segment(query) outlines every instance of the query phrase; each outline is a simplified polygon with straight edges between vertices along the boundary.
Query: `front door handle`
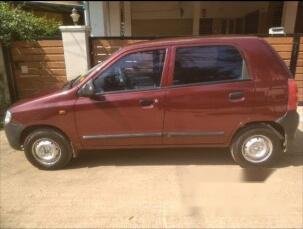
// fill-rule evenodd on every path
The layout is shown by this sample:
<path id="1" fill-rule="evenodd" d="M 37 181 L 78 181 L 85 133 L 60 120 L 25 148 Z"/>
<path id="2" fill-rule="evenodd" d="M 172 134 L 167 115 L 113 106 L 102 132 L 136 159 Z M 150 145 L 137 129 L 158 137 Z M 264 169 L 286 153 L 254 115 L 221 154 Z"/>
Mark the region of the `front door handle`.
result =
<path id="1" fill-rule="evenodd" d="M 238 101 L 243 101 L 245 99 L 244 94 L 244 92 L 242 91 L 237 91 L 229 93 L 229 100 L 233 102 Z"/>
<path id="2" fill-rule="evenodd" d="M 157 104 L 159 102 L 158 99 L 140 99 L 139 102 L 140 106 L 145 107 L 149 107 L 151 108 L 155 105 L 153 104 Z"/>

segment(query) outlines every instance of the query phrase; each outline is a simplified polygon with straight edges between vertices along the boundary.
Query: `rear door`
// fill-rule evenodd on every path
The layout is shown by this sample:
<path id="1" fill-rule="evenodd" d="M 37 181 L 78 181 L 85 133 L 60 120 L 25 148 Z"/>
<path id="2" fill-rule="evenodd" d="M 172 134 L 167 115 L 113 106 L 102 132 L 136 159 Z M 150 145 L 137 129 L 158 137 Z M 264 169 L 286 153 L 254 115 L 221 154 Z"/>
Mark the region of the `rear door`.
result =
<path id="1" fill-rule="evenodd" d="M 243 123 L 251 119 L 254 102 L 254 84 L 249 75 L 245 60 L 237 48 L 231 45 L 203 45 L 198 46 L 191 46 L 174 47 L 172 60 L 174 67 L 171 73 L 165 103 L 164 137 L 162 142 L 168 145 L 193 144 L 202 145 L 226 144 L 235 130 Z"/>

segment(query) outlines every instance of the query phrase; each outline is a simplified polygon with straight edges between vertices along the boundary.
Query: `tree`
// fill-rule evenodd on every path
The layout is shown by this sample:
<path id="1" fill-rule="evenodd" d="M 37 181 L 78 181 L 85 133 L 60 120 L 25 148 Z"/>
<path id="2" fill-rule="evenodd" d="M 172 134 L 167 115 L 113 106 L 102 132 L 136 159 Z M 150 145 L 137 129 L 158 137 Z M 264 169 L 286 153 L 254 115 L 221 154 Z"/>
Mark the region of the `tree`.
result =
<path id="1" fill-rule="evenodd" d="M 4 45 L 8 45 L 11 41 L 18 40 L 35 40 L 43 38 L 48 38 L 59 35 L 59 28 L 60 22 L 36 16 L 29 12 L 22 10 L 20 6 L 15 7 L 5 2 L 0 2 L 0 40 Z"/>

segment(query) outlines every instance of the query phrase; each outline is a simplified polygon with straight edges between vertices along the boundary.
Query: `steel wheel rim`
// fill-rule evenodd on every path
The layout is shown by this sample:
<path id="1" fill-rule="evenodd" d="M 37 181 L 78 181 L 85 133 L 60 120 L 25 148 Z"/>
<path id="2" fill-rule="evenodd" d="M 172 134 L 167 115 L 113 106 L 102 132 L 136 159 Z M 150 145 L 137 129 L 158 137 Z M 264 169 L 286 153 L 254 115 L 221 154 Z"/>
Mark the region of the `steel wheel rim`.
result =
<path id="1" fill-rule="evenodd" d="M 273 145 L 271 140 L 267 137 L 263 135 L 253 135 L 245 140 L 242 146 L 242 154 L 245 159 L 250 162 L 255 163 L 260 163 L 265 161 L 272 155 L 273 149 Z"/>
<path id="2" fill-rule="evenodd" d="M 61 156 L 61 149 L 59 145 L 54 141 L 52 139 L 46 138 L 42 138 L 35 141 L 32 147 L 32 153 L 35 159 L 40 163 L 47 166 L 52 165 L 59 161 L 59 160 Z"/>

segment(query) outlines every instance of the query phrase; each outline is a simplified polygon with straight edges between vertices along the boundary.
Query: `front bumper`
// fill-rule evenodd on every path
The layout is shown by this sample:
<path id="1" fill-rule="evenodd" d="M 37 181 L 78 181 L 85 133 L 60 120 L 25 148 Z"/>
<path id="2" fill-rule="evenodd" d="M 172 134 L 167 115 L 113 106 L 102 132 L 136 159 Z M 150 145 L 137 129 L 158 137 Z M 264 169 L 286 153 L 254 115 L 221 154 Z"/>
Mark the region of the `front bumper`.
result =
<path id="1" fill-rule="evenodd" d="M 278 122 L 283 128 L 285 132 L 286 139 L 287 145 L 287 149 L 291 145 L 293 140 L 294 140 L 295 136 L 299 123 L 299 113 L 298 115 L 297 111 L 288 111 L 284 116 L 277 120 L 277 124 Z"/>
<path id="2" fill-rule="evenodd" d="M 5 131 L 8 141 L 12 148 L 17 149 L 15 150 L 20 150 L 21 148 L 21 134 L 22 132 L 25 128 L 22 124 L 11 122 L 4 126 Z"/>

